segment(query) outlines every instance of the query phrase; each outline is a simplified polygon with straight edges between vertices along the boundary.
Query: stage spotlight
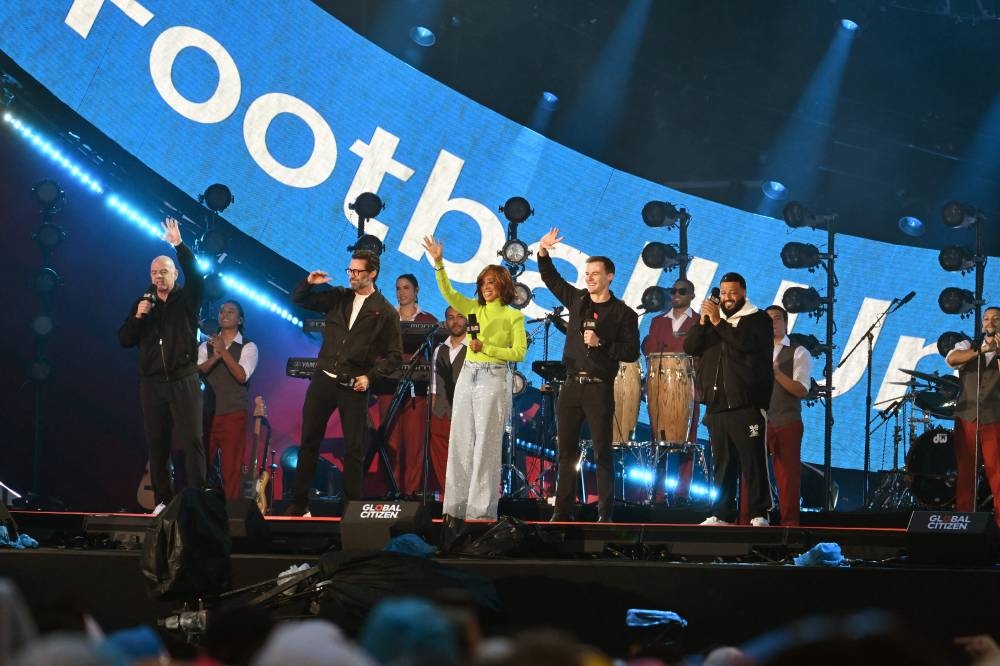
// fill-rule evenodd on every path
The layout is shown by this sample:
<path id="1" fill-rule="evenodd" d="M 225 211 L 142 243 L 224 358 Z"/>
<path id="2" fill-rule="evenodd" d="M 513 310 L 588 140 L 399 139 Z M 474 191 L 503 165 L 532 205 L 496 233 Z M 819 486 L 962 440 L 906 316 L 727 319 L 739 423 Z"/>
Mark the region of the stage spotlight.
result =
<path id="1" fill-rule="evenodd" d="M 49 253 L 59 246 L 65 237 L 65 234 L 59 226 L 45 221 L 34 234 L 32 237 L 44 253 Z"/>
<path id="2" fill-rule="evenodd" d="M 37 337 L 44 338 L 51 334 L 54 329 L 54 323 L 51 316 L 43 313 L 35 316 L 31 323 L 32 330 Z"/>
<path id="3" fill-rule="evenodd" d="M 498 255 L 502 257 L 504 261 L 515 266 L 522 266 L 529 255 L 528 246 L 522 241 L 516 238 L 512 238 L 507 240 Z"/>
<path id="4" fill-rule="evenodd" d="M 384 251 L 384 245 L 381 240 L 375 236 L 368 234 L 364 234 L 358 238 L 357 242 L 353 245 L 348 247 L 349 251 L 353 252 L 357 250 L 364 250 L 372 252 L 377 255 L 381 255 Z"/>
<path id="5" fill-rule="evenodd" d="M 432 46 L 436 43 L 436 34 L 430 29 L 423 26 L 415 26 L 410 29 L 409 34 L 410 39 L 417 45 L 425 48 Z"/>
<path id="6" fill-rule="evenodd" d="M 918 218 L 911 216 L 904 216 L 898 220 L 897 225 L 900 231 L 909 236 L 914 237 L 918 237 L 924 235 L 926 228 L 923 222 Z"/>
<path id="7" fill-rule="evenodd" d="M 514 282 L 514 300 L 509 304 L 516 309 L 522 309 L 530 303 L 533 297 L 533 293 L 529 287 L 520 282 Z"/>
<path id="8" fill-rule="evenodd" d="M 55 180 L 46 179 L 39 182 L 33 186 L 32 191 L 33 195 L 42 211 L 46 213 L 55 213 L 61 210 L 65 203 L 65 195 L 59 184 Z"/>
<path id="9" fill-rule="evenodd" d="M 818 314 L 822 309 L 822 300 L 815 288 L 791 287 L 784 292 L 782 299 L 782 305 L 788 313 L 803 313 Z"/>
<path id="10" fill-rule="evenodd" d="M 820 215 L 809 209 L 800 202 L 792 201 L 785 206 L 783 210 L 783 218 L 788 226 L 794 228 L 808 227 L 814 229 L 827 227 L 831 223 L 836 220 L 837 215 L 832 213 Z"/>
<path id="11" fill-rule="evenodd" d="M 657 312 L 665 310 L 672 302 L 669 292 L 665 288 L 654 285 L 647 288 L 643 293 L 641 297 L 641 309 L 650 312 Z"/>
<path id="12" fill-rule="evenodd" d="M 357 196 L 354 202 L 349 205 L 349 209 L 355 212 L 361 220 L 371 220 L 385 208 L 385 204 L 378 195 L 370 192 L 363 192 Z"/>
<path id="13" fill-rule="evenodd" d="M 821 356 L 826 349 L 815 336 L 811 334 L 791 333 L 788 336 L 790 341 L 793 345 L 803 347 L 813 358 L 817 358 Z"/>
<path id="14" fill-rule="evenodd" d="M 225 184 L 216 183 L 211 185 L 200 195 L 198 200 L 208 208 L 216 213 L 220 213 L 236 200 L 235 199 L 229 188 Z"/>
<path id="15" fill-rule="evenodd" d="M 946 357 L 960 341 L 971 341 L 968 335 L 961 332 L 951 331 L 947 331 L 939 336 L 936 346 L 939 353 L 942 357 Z"/>
<path id="16" fill-rule="evenodd" d="M 942 218 L 945 225 L 952 228 L 967 228 L 972 226 L 979 222 L 984 218 L 983 214 L 974 207 L 968 204 L 956 201 L 950 201 L 943 206 L 942 211 Z"/>
<path id="17" fill-rule="evenodd" d="M 63 282 L 56 271 L 48 267 L 43 267 L 37 271 L 33 279 L 33 288 L 36 293 L 43 296 L 52 294 Z"/>
<path id="18" fill-rule="evenodd" d="M 508 199 L 499 209 L 508 221 L 515 224 L 519 224 L 525 221 L 529 217 L 535 213 L 527 200 L 524 197 L 516 196 Z"/>
<path id="19" fill-rule="evenodd" d="M 950 272 L 961 271 L 963 274 L 975 267 L 975 258 L 973 252 L 965 248 L 958 246 L 946 246 L 940 250 L 939 257 L 939 264 L 944 270 Z"/>
<path id="20" fill-rule="evenodd" d="M 859 26 L 856 22 L 850 19 L 845 18 L 840 21 L 841 27 L 845 30 L 853 32 L 857 30 Z"/>
<path id="21" fill-rule="evenodd" d="M 764 181 L 761 185 L 761 190 L 764 196 L 770 199 L 779 201 L 785 199 L 787 195 L 787 187 L 779 181 L 768 180 L 770 181 Z"/>
<path id="22" fill-rule="evenodd" d="M 782 249 L 780 254 L 782 262 L 786 268 L 795 269 L 813 269 L 821 263 L 822 256 L 818 249 L 815 245 L 796 242 L 789 242 Z"/>
<path id="23" fill-rule="evenodd" d="M 658 242 L 651 242 L 644 247 L 641 254 L 642 261 L 648 267 L 654 269 L 672 270 L 680 264 L 678 249 L 674 245 L 670 245 Z"/>
<path id="24" fill-rule="evenodd" d="M 229 240 L 227 236 L 221 231 L 217 229 L 213 229 L 205 232 L 199 240 L 198 245 L 198 249 L 203 252 L 216 256 L 220 255 L 226 251 Z"/>
<path id="25" fill-rule="evenodd" d="M 39 357 L 32 361 L 29 371 L 31 380 L 40 383 L 47 381 L 51 378 L 53 370 L 51 362 L 47 358 Z"/>
<path id="26" fill-rule="evenodd" d="M 975 299 L 974 295 L 971 291 L 954 287 L 950 287 L 943 289 L 939 296 L 938 303 L 941 310 L 946 314 L 957 314 L 963 317 L 963 318 L 971 313 L 975 306 Z"/>
<path id="27" fill-rule="evenodd" d="M 548 91 L 544 91 L 541 96 L 540 106 L 549 111 L 553 111 L 557 109 L 559 104 L 559 98 L 555 93 Z"/>
<path id="28" fill-rule="evenodd" d="M 204 300 L 210 302 L 214 302 L 222 299 L 226 292 L 226 288 L 221 276 L 217 273 L 213 273 L 205 277 L 204 282 Z"/>
<path id="29" fill-rule="evenodd" d="M 673 204 L 668 202 L 650 201 L 643 206 L 642 213 L 642 217 L 644 222 L 647 226 L 655 228 L 662 227 L 673 228 L 678 222 L 686 222 L 690 220 L 691 216 L 683 207 L 678 208 Z"/>

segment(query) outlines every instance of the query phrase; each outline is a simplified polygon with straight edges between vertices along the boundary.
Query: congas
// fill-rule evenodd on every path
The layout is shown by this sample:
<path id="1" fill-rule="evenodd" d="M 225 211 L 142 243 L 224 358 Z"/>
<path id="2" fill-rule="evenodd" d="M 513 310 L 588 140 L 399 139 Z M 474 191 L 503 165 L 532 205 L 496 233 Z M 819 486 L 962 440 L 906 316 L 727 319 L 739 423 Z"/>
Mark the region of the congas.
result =
<path id="1" fill-rule="evenodd" d="M 614 415 L 612 437 L 612 442 L 626 442 L 630 440 L 631 434 L 637 423 L 640 403 L 641 377 L 641 372 L 638 361 L 634 362 L 620 362 L 618 372 L 615 377 L 614 388 L 615 411 Z"/>
<path id="2" fill-rule="evenodd" d="M 937 428 L 923 433 L 911 446 L 906 458 L 905 478 L 912 494 L 922 505 L 930 507 L 946 507 L 954 505 L 957 471 L 952 430 Z"/>
<path id="3" fill-rule="evenodd" d="M 693 363 L 691 356 L 681 353 L 653 353 L 647 357 L 646 389 L 652 437 L 656 441 L 679 444 L 687 441 L 693 410 L 695 396 Z"/>

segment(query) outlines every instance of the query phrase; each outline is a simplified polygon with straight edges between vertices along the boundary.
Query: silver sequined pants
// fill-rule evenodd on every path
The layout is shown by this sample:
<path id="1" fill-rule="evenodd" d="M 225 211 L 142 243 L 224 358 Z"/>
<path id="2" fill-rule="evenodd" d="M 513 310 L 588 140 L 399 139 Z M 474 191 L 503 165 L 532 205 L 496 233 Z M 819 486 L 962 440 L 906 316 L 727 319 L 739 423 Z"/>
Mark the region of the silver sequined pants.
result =
<path id="1" fill-rule="evenodd" d="M 465 361 L 455 388 L 447 465 L 443 513 L 460 519 L 496 519 L 500 490 L 502 440 L 511 407 L 511 374 L 506 363 Z"/>

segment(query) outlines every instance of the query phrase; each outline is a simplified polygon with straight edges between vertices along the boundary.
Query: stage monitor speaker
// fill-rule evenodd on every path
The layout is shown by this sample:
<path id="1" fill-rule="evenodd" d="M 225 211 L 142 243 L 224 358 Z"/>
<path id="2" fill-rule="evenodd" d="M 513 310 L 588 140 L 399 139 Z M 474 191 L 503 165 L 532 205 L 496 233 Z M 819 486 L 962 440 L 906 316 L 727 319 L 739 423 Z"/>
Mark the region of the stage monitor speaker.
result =
<path id="1" fill-rule="evenodd" d="M 230 537 L 235 540 L 244 539 L 258 544 L 267 541 L 269 537 L 267 524 L 255 501 L 248 498 L 226 499 L 226 508 L 228 519 L 228 528 Z"/>
<path id="2" fill-rule="evenodd" d="M 921 510 L 912 512 L 907 529 L 907 545 L 911 562 L 919 564 L 944 565 L 991 565 L 998 562 L 998 550 L 997 527 L 990 513 L 976 512 L 934 511 Z"/>
<path id="3" fill-rule="evenodd" d="M 391 538 L 406 533 L 414 533 L 421 535 L 431 523 L 422 502 L 387 501 L 351 501 L 346 504 L 342 516 L 340 528 L 342 549 L 346 551 L 379 550 L 383 549 Z"/>

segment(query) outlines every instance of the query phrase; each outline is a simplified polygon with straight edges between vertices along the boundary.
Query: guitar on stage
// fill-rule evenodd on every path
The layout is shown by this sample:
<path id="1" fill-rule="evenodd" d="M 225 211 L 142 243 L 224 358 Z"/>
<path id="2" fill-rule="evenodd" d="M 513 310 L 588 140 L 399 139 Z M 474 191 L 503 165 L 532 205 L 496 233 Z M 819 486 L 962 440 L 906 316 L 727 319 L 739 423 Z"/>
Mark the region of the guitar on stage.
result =
<path id="1" fill-rule="evenodd" d="M 271 428 L 267 418 L 267 410 L 265 402 L 262 396 L 257 396 L 255 400 L 253 417 L 254 421 L 254 454 L 250 474 L 257 477 L 244 480 L 244 496 L 255 501 L 262 515 L 266 515 L 269 510 L 270 490 L 272 473 L 267 464 L 267 455 L 271 433 Z M 261 449 L 261 429 L 262 425 L 268 429 Z"/>

